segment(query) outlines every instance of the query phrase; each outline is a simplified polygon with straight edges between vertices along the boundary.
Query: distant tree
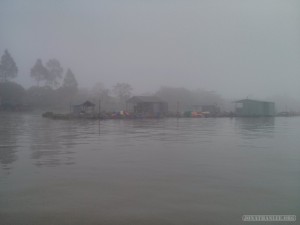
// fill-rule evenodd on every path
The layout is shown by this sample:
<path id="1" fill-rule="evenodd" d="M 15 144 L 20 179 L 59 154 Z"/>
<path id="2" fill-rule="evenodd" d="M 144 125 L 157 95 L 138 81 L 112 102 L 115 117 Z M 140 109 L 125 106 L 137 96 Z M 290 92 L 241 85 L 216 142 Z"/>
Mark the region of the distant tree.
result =
<path id="1" fill-rule="evenodd" d="M 56 90 L 53 90 L 51 87 L 47 86 L 40 87 L 36 86 L 33 86 L 27 90 L 26 101 L 29 104 L 35 107 L 40 108 L 46 108 L 50 107 L 50 108 L 59 104 L 60 103 L 60 99 L 61 98 L 57 97 Z"/>
<path id="2" fill-rule="evenodd" d="M 36 79 L 37 85 L 38 86 L 39 86 L 41 81 L 45 81 L 47 76 L 48 76 L 48 71 L 47 69 L 43 64 L 41 59 L 37 59 L 36 63 L 35 64 L 31 70 L 31 76 L 35 81 Z"/>
<path id="3" fill-rule="evenodd" d="M 93 86 L 92 91 L 93 96 L 98 97 L 102 100 L 103 100 L 109 97 L 110 93 L 110 90 L 106 88 L 105 87 L 103 83 L 99 82 L 97 83 Z"/>
<path id="4" fill-rule="evenodd" d="M 78 83 L 71 69 L 68 69 L 64 78 L 63 84 L 63 88 L 68 88 L 76 90 L 78 89 Z"/>
<path id="5" fill-rule="evenodd" d="M 4 83 L 0 83 L 0 106 L 3 105 L 13 106 L 18 104 L 22 104 L 23 103 L 23 99 L 25 95 L 25 89 L 20 85 L 16 83 L 12 82 L 2 82 Z"/>
<path id="6" fill-rule="evenodd" d="M 130 84 L 126 83 L 117 83 L 113 88 L 113 93 L 115 94 L 119 101 L 120 105 L 120 107 L 124 108 L 125 107 L 125 103 L 127 99 L 129 99 L 132 93 L 133 88 L 132 88 Z"/>
<path id="7" fill-rule="evenodd" d="M 101 104 L 101 109 L 104 110 L 108 110 L 112 108 L 113 97 L 110 94 L 111 91 L 105 87 L 103 83 L 99 82 L 95 84 L 92 89 L 92 97 L 98 100 L 100 100 Z"/>
<path id="8" fill-rule="evenodd" d="M 78 90 L 78 83 L 71 69 L 68 69 L 64 77 L 63 83 L 61 87 L 57 90 L 61 103 L 66 104 L 71 104 L 69 103 L 74 101 L 73 100 L 77 98 Z"/>
<path id="9" fill-rule="evenodd" d="M 221 95 L 217 93 L 214 91 L 209 91 L 201 89 L 198 89 L 193 92 L 195 97 L 198 99 L 198 103 L 209 105 L 210 104 L 215 104 L 219 105 L 223 104 L 224 100 Z"/>
<path id="10" fill-rule="evenodd" d="M 7 50 L 5 50 L 5 51 L 1 58 L 0 65 L 0 79 L 5 82 L 9 79 L 12 79 L 16 77 L 18 72 L 18 69 L 14 60 L 11 56 Z"/>
<path id="11" fill-rule="evenodd" d="M 60 64 L 60 62 L 56 59 L 50 59 L 46 64 L 46 68 L 48 69 L 48 73 L 46 77 L 45 76 L 46 81 L 46 85 L 54 87 L 57 87 L 59 84 L 58 80 L 62 78 L 63 70 L 63 69 Z"/>
<path id="12" fill-rule="evenodd" d="M 126 100 L 131 96 L 133 88 L 132 88 L 130 84 L 126 83 L 118 83 L 113 87 L 113 91 L 116 96 L 121 100 Z"/>
<path id="13" fill-rule="evenodd" d="M 161 87 L 155 94 L 155 95 L 168 102 L 168 107 L 170 111 L 176 112 L 177 110 L 178 104 L 179 106 L 179 110 L 192 110 L 195 105 L 216 105 L 220 106 L 223 104 L 223 100 L 221 96 L 215 92 L 211 91 L 208 91 L 200 89 L 195 90 L 191 90 L 181 87 Z"/>

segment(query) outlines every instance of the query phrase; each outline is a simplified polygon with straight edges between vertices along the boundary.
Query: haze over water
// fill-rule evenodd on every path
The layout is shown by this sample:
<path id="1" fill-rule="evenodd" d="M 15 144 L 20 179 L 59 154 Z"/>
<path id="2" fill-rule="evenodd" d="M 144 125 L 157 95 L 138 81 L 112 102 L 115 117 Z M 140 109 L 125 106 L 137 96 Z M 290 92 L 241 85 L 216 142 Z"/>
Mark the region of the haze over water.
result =
<path id="1" fill-rule="evenodd" d="M 191 118 L 148 120 L 114 120 L 100 121 L 56 121 L 46 119 L 37 114 L 13 114 L 0 113 L 0 212 L 1 224 L 160 224 L 242 224 L 242 214 L 260 214 L 299 215 L 300 205 L 300 150 L 299 134 L 300 118 L 251 118 L 247 119 L 237 118 Z"/>
<path id="2" fill-rule="evenodd" d="M 41 58 L 45 64 L 51 58 L 57 58 L 65 69 L 71 68 L 81 87 L 91 87 L 98 81 L 112 88 L 117 82 L 129 82 L 137 94 L 153 93 L 161 86 L 185 87 L 193 90 L 198 88 L 216 91 L 226 98 L 237 99 L 248 97 L 262 99 L 278 95 L 299 99 L 300 49 L 300 2 L 296 0 L 260 0 L 242 1 L 238 0 L 174 1 L 144 1 L 128 0 L 124 1 L 94 0 L 83 1 L 77 0 L 54 1 L 20 0 L 1 0 L 0 5 L 0 55 L 7 48 L 15 60 L 19 69 L 19 74 L 15 81 L 27 88 L 35 84 L 30 75 L 30 71 L 37 59 Z"/>

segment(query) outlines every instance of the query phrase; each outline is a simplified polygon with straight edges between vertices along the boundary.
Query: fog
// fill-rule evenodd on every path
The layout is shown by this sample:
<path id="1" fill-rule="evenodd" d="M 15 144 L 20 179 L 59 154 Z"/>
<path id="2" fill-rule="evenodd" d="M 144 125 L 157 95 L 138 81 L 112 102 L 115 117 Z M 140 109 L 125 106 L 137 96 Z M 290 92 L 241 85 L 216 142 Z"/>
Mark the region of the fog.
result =
<path id="1" fill-rule="evenodd" d="M 118 82 L 130 83 L 137 94 L 155 92 L 162 86 L 183 87 L 194 90 L 199 88 L 209 91 L 215 91 L 226 98 L 235 99 L 248 97 L 255 98 L 272 98 L 272 96 L 287 96 L 297 99 L 300 94 L 300 2 L 296 0 L 254 0 L 242 1 L 238 0 L 176 1 L 83 1 L 67 0 L 63 1 L 19 0 L 1 0 L 0 5 L 0 49 L 1 55 L 7 48 L 17 64 L 19 71 L 15 81 L 26 87 L 34 86 L 34 82 L 30 77 L 30 70 L 39 57 L 45 62 L 52 58 L 57 58 L 65 68 L 71 68 L 77 78 L 80 87 L 91 87 L 99 81 L 109 87 Z"/>

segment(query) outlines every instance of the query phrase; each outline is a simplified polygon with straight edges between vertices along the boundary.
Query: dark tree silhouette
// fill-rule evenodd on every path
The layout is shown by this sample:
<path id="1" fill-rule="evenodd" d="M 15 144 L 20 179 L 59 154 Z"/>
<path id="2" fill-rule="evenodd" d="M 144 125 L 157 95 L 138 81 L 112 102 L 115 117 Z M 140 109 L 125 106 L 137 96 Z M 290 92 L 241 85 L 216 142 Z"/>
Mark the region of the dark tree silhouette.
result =
<path id="1" fill-rule="evenodd" d="M 47 70 L 48 68 L 48 73 L 46 77 L 46 85 L 52 86 L 53 87 L 57 87 L 59 84 L 58 80 L 62 78 L 63 70 L 63 69 L 60 64 L 60 62 L 56 59 L 50 59 L 46 64 Z"/>
<path id="2" fill-rule="evenodd" d="M 37 85 L 38 87 L 41 81 L 45 81 L 48 75 L 48 71 L 46 67 L 43 64 L 41 59 L 37 59 L 36 63 L 35 64 L 31 70 L 31 76 L 35 81 L 36 79 Z"/>
<path id="3" fill-rule="evenodd" d="M 122 101 L 123 100 L 127 100 L 131 95 L 133 89 L 130 84 L 124 83 L 118 83 L 113 87 L 113 91 L 116 96 Z"/>
<path id="4" fill-rule="evenodd" d="M 67 102 L 69 103 L 73 101 L 76 97 L 78 92 L 78 84 L 74 74 L 73 73 L 71 69 L 68 69 L 65 75 L 63 82 L 62 87 L 58 89 L 59 93 L 59 94 L 61 97 L 61 101 L 67 103 Z"/>
<path id="5" fill-rule="evenodd" d="M 63 88 L 70 88 L 76 90 L 78 89 L 78 84 L 74 74 L 73 73 L 71 69 L 68 69 L 64 78 L 63 84 Z"/>
<path id="6" fill-rule="evenodd" d="M 11 56 L 7 50 L 5 50 L 5 51 L 1 58 L 0 65 L 0 79 L 5 82 L 9 80 L 7 79 L 12 79 L 16 77 L 18 72 L 18 69 L 14 60 Z"/>
<path id="7" fill-rule="evenodd" d="M 3 82 L 1 83 L 0 84 L 0 106 L 3 105 L 7 105 L 12 106 L 18 104 L 22 104 L 24 98 L 26 93 L 25 94 L 25 89 L 20 85 L 16 83 L 12 82 Z"/>
<path id="8" fill-rule="evenodd" d="M 126 105 L 126 100 L 130 98 L 133 89 L 130 84 L 126 83 L 117 83 L 113 88 L 113 92 L 116 96 L 118 98 L 119 104 L 122 109 L 124 109 Z"/>

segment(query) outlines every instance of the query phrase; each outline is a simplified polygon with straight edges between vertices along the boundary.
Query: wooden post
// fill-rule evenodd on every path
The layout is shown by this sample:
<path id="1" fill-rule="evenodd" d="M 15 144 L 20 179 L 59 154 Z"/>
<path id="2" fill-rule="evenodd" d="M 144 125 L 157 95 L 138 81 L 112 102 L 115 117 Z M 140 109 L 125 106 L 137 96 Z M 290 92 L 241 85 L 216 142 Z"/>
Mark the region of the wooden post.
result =
<path id="1" fill-rule="evenodd" d="M 99 97 L 99 117 L 100 119 L 101 107 L 101 101 Z"/>
<path id="2" fill-rule="evenodd" d="M 177 101 L 177 118 L 179 118 L 179 101 Z"/>
<path id="3" fill-rule="evenodd" d="M 99 137 L 100 135 L 100 123 L 101 115 L 100 117 L 101 107 L 101 101 L 99 97 L 99 108 L 98 106 L 99 110 L 99 116 L 98 114 L 99 125 Z"/>

